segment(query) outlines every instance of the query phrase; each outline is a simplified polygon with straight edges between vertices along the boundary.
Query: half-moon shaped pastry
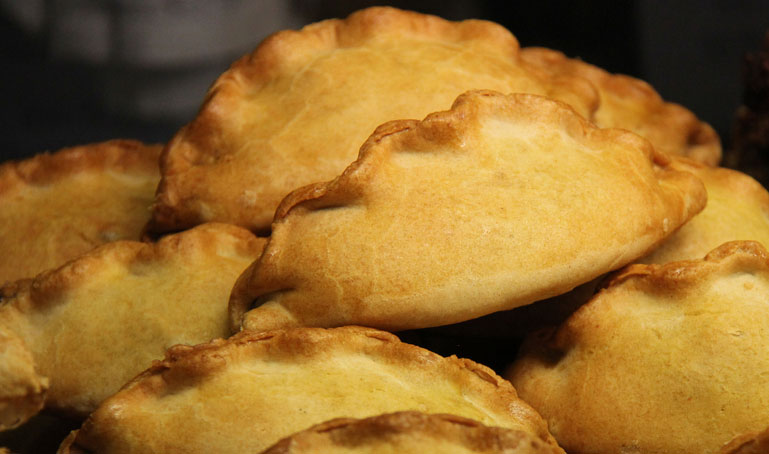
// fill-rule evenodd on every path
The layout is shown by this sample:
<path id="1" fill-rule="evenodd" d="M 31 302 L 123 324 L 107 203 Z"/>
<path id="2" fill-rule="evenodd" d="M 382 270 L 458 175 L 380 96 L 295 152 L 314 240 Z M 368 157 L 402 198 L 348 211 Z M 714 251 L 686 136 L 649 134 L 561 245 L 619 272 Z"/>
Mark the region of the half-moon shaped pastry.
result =
<path id="1" fill-rule="evenodd" d="M 486 426 L 474 420 L 447 414 L 428 414 L 411 411 L 386 414 L 363 419 L 341 418 L 317 425 L 286 438 L 267 450 L 262 454 L 340 454 L 344 453 L 369 454 L 389 454 L 393 453 L 412 454 L 437 453 L 468 454 L 555 454 L 561 451 L 525 431 Z"/>
<path id="2" fill-rule="evenodd" d="M 233 328 L 261 330 L 295 325 L 327 327 L 356 324 L 396 331 L 455 323 L 558 295 L 642 256 L 705 205 L 705 187 L 691 174 L 670 169 L 667 155 L 657 153 L 647 141 L 628 131 L 596 128 L 563 103 L 532 95 L 508 95 L 478 90 L 459 97 L 450 111 L 431 114 L 422 121 L 397 121 L 382 125 L 362 147 L 359 159 L 334 181 L 304 187 L 288 196 L 278 210 L 271 237 L 263 255 L 238 280 L 230 301 Z"/>
<path id="3" fill-rule="evenodd" d="M 150 216 L 150 208 L 159 179 L 158 159 L 161 149 L 159 145 L 148 146 L 132 140 L 114 140 L 106 142 L 64 149 L 51 154 L 41 154 L 29 159 L 0 165 L 0 257 L 0 285 L 23 278 L 32 278 L 41 272 L 58 266 L 101 244 L 122 239 L 137 240 Z"/>
<path id="4" fill-rule="evenodd" d="M 769 247 L 769 192 L 755 180 L 749 176 L 738 171 L 725 168 L 704 166 L 690 161 L 680 160 L 675 163 L 676 168 L 693 173 L 704 183 L 708 194 L 708 199 L 706 207 L 650 254 L 642 259 L 642 263 L 665 263 L 673 261 L 703 258 L 711 250 L 726 242 L 740 240 L 755 240 Z"/>
<path id="5" fill-rule="evenodd" d="M 221 224 L 205 224 L 191 230 L 165 237 L 155 244 L 121 241 L 103 245 L 57 269 L 43 273 L 33 280 L 20 281 L 3 289 L 0 305 L 0 331 L 9 331 L 22 340 L 31 354 L 36 372 L 48 378 L 50 383 L 46 403 L 46 407 L 85 417 L 104 399 L 150 365 L 153 360 L 162 358 L 166 348 L 179 343 L 194 344 L 229 335 L 228 296 L 237 277 L 261 252 L 265 241 L 239 227 Z"/>
<path id="6" fill-rule="evenodd" d="M 769 420 L 769 307 L 769 253 L 757 242 L 732 242 L 721 246 L 700 260 L 674 262 L 663 265 L 633 265 L 618 274 L 610 284 L 555 331 L 534 336 L 528 341 L 508 375 L 521 397 L 541 413 L 558 442 L 570 453 L 661 453 L 700 454 L 717 453 L 728 442 L 738 435 L 764 430 Z"/>
<path id="7" fill-rule="evenodd" d="M 48 379 L 36 373 L 32 356 L 19 338 L 9 331 L 0 326 L 0 431 L 12 429 L 22 424 L 28 420 L 42 409 L 48 385 Z"/>
<path id="8" fill-rule="evenodd" d="M 356 158 L 359 146 L 381 124 L 395 119 L 422 118 L 429 113 L 447 109 L 458 95 L 470 89 L 490 89 L 506 93 L 521 92 L 552 96 L 570 103 L 583 115 L 589 117 L 598 102 L 594 88 L 582 78 L 531 74 L 518 63 L 518 43 L 512 34 L 498 24 L 476 20 L 451 22 L 432 16 L 388 8 L 372 8 L 356 12 L 344 20 L 328 20 L 307 26 L 299 31 L 283 31 L 268 38 L 252 53 L 239 60 L 215 82 L 197 117 L 171 140 L 162 156 L 162 176 L 150 229 L 157 231 L 177 230 L 207 221 L 229 222 L 255 230 L 268 230 L 278 203 L 293 189 L 335 177 Z"/>
<path id="9" fill-rule="evenodd" d="M 674 155 L 680 155 L 708 165 L 716 165 L 720 162 L 722 151 L 719 137 L 711 126 L 699 120 L 691 111 L 677 104 L 665 102 L 649 84 L 641 80 L 618 74 L 611 74 L 604 70 L 581 60 L 568 58 L 561 52 L 544 48 L 531 47 L 521 49 L 520 57 L 530 70 L 535 68 L 552 75 L 566 78 L 576 76 L 581 77 L 591 82 L 596 89 L 600 99 L 598 107 L 591 118 L 598 126 L 628 129 L 646 138 L 660 151 Z"/>
<path id="10" fill-rule="evenodd" d="M 476 420 L 484 424 L 525 431 L 546 444 L 555 445 L 539 415 L 518 398 L 513 387 L 486 367 L 465 359 L 446 358 L 418 347 L 400 342 L 393 334 L 360 327 L 343 327 L 334 329 L 302 328 L 284 331 L 260 332 L 242 332 L 230 338 L 192 347 L 180 346 L 169 349 L 165 360 L 157 363 L 103 403 L 60 448 L 60 454 L 161 452 L 188 453 L 231 453 L 260 452 L 287 436 L 321 422 L 340 417 L 361 418 L 398 411 L 454 414 Z"/>

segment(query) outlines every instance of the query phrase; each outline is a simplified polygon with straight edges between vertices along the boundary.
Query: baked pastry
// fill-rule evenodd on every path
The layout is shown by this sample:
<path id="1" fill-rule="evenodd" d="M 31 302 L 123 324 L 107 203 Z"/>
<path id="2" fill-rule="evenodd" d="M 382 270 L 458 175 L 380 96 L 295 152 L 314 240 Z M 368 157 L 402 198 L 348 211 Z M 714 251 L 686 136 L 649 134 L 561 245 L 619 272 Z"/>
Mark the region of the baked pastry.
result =
<path id="1" fill-rule="evenodd" d="M 35 372 L 33 359 L 21 340 L 12 333 L 0 327 L 0 431 L 16 428 L 28 420 L 42 409 L 46 392 L 48 387 L 48 380 Z"/>
<path id="2" fill-rule="evenodd" d="M 418 347 L 400 342 L 394 335 L 372 329 L 348 326 L 334 329 L 303 328 L 259 333 L 242 332 L 230 338 L 192 347 L 178 346 L 169 350 L 164 361 L 158 362 L 106 401 L 86 420 L 81 429 L 63 442 L 59 454 L 158 452 L 191 453 L 231 453 L 260 452 L 293 433 L 324 421 L 340 417 L 362 418 L 385 413 L 410 410 L 432 413 L 449 413 L 474 419 L 484 424 L 525 431 L 546 444 L 555 445 L 539 415 L 518 398 L 513 387 L 486 367 L 465 359 L 446 358 Z"/>
<path id="3" fill-rule="evenodd" d="M 767 429 L 759 433 L 754 433 L 742 435 L 734 439 L 721 449 L 721 454 L 766 454 L 769 450 L 769 427 Z"/>
<path id="4" fill-rule="evenodd" d="M 458 95 L 470 89 L 490 89 L 506 93 L 521 92 L 548 95 L 568 102 L 583 115 L 588 117 L 597 104 L 596 93 L 586 80 L 567 77 L 535 77 L 518 64 L 518 42 L 505 28 L 491 22 L 472 20 L 452 23 L 436 17 L 389 8 L 370 8 L 353 14 L 345 20 L 329 20 L 307 26 L 300 31 L 283 31 L 267 39 L 251 54 L 240 59 L 214 83 L 197 117 L 171 140 L 162 157 L 162 175 L 150 229 L 157 231 L 179 230 L 206 221 L 230 222 L 258 231 L 268 230 L 277 206 L 286 193 L 305 185 L 334 178 L 355 159 L 360 146 L 379 124 L 395 119 L 421 118 L 432 112 L 447 109 Z"/>
<path id="5" fill-rule="evenodd" d="M 530 70 L 537 69 L 555 76 L 578 76 L 590 81 L 596 89 L 600 99 L 598 107 L 591 118 L 598 126 L 628 129 L 646 138 L 660 151 L 674 155 L 680 155 L 708 165 L 717 165 L 720 161 L 722 153 L 719 136 L 711 126 L 699 120 L 691 111 L 677 104 L 665 102 L 649 84 L 641 80 L 618 74 L 611 74 L 600 68 L 577 59 L 571 59 L 558 51 L 544 48 L 531 47 L 521 49 L 520 57 Z"/>
<path id="6" fill-rule="evenodd" d="M 33 280 L 25 280 L 5 287 L 0 302 L 0 331 L 9 331 L 22 340 L 34 362 L 34 370 L 51 381 L 46 400 L 47 407 L 79 416 L 86 416 L 105 398 L 115 392 L 125 383 L 150 365 L 152 360 L 161 358 L 168 347 L 178 343 L 194 344 L 229 335 L 227 308 L 228 295 L 237 277 L 261 252 L 264 240 L 239 227 L 221 224 L 207 224 L 188 231 L 165 237 L 155 244 L 125 241 L 114 242 L 99 247 L 57 269 L 43 273 Z"/>
<path id="7" fill-rule="evenodd" d="M 362 147 L 359 159 L 334 181 L 307 186 L 290 194 L 278 209 L 271 237 L 263 255 L 238 280 L 229 302 L 233 328 L 263 330 L 295 325 L 328 327 L 357 324 L 395 331 L 455 323 L 558 295 L 642 256 L 705 205 L 705 187 L 691 174 L 670 169 L 667 155 L 657 153 L 647 141 L 627 131 L 595 128 L 565 104 L 531 94 L 504 95 L 483 90 L 461 95 L 450 111 L 432 114 L 422 121 L 394 121 L 381 126 Z"/>
<path id="8" fill-rule="evenodd" d="M 25 278 L 32 278 L 42 271 L 59 266 L 96 246 L 112 241 L 124 239 L 138 240 L 141 232 L 149 217 L 149 211 L 159 179 L 158 158 L 162 147 L 128 140 L 114 140 L 106 142 L 64 149 L 51 154 L 42 154 L 29 159 L 0 165 L 0 204 L 4 213 L 0 219 L 0 284 Z"/>
<path id="9" fill-rule="evenodd" d="M 644 263 L 664 263 L 673 261 L 703 258 L 709 251 L 726 242 L 738 240 L 755 240 L 769 247 L 769 192 L 755 180 L 749 176 L 738 171 L 719 167 L 711 167 L 685 160 L 678 160 L 675 164 L 676 168 L 693 173 L 704 183 L 708 194 L 708 200 L 706 208 L 690 220 L 653 252 L 640 261 Z"/>
<path id="10" fill-rule="evenodd" d="M 474 420 L 446 414 L 427 414 L 416 412 L 399 412 L 360 419 L 342 418 L 322 423 L 288 437 L 267 450 L 262 454 L 326 454 L 354 452 L 358 454 L 397 453 L 409 454 L 440 453 L 554 454 L 561 451 L 525 431 L 486 426 Z"/>
<path id="11" fill-rule="evenodd" d="M 718 247 L 703 259 L 656 265 L 633 265 L 620 272 L 607 287 L 556 330 L 531 337 L 507 375 L 523 398 L 542 414 L 559 443 L 570 453 L 716 453 L 735 436 L 765 429 L 769 418 L 769 361 L 765 353 L 769 346 L 769 253 L 757 242 L 731 242 Z"/>

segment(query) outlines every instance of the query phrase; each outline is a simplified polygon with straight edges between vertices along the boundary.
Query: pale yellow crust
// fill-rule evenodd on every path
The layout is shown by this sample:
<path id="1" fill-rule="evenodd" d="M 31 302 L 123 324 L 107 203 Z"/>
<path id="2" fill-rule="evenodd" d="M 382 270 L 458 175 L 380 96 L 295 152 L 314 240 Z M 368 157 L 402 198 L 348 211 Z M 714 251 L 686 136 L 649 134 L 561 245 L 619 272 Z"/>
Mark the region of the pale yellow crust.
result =
<path id="1" fill-rule="evenodd" d="M 393 334 L 360 327 L 344 327 L 333 329 L 303 328 L 284 331 L 240 333 L 226 340 L 217 340 L 205 345 L 174 347 L 167 352 L 166 359 L 158 362 L 106 401 L 88 418 L 79 431 L 63 444 L 60 453 L 91 453 L 110 454 L 139 452 L 218 453 L 260 452 L 288 435 L 318 423 L 340 417 L 360 418 L 397 411 L 416 410 L 431 413 L 450 413 L 478 420 L 486 424 L 525 431 L 548 444 L 555 445 L 539 415 L 518 398 L 513 387 L 490 369 L 466 359 L 445 358 L 415 346 L 402 343 Z"/>
<path id="2" fill-rule="evenodd" d="M 4 288 L 0 308 L 0 330 L 7 330 L 22 340 L 34 360 L 35 369 L 51 382 L 45 402 L 48 408 L 82 417 L 91 412 L 99 403 L 148 366 L 152 360 L 162 358 L 166 348 L 178 343 L 194 344 L 229 335 L 227 305 L 229 293 L 238 275 L 261 253 L 265 240 L 239 227 L 222 224 L 205 224 L 188 231 L 164 237 L 156 244 L 126 241 L 105 244 L 57 269 L 43 273 L 33 280 L 20 281 Z"/>
<path id="3" fill-rule="evenodd" d="M 114 140 L 106 142 L 63 149 L 51 154 L 42 154 L 23 161 L 0 164 L 0 202 L 3 212 L 0 224 L 0 284 L 35 276 L 42 271 L 56 267 L 101 244 L 122 239 L 138 240 L 150 216 L 149 210 L 160 178 L 158 164 L 161 146 L 144 144 L 130 140 Z"/>
<path id="4" fill-rule="evenodd" d="M 628 129 L 648 139 L 656 148 L 666 153 L 683 156 L 708 165 L 716 165 L 720 162 L 722 151 L 719 137 L 711 126 L 701 121 L 689 110 L 679 105 L 664 101 L 656 91 L 646 82 L 628 76 L 610 73 L 600 68 L 577 59 L 570 59 L 559 51 L 543 48 L 532 47 L 520 49 L 521 60 L 532 69 L 537 69 L 553 76 L 575 76 L 585 78 L 596 88 L 600 98 L 599 105 L 591 119 L 600 127 L 612 127 Z"/>
<path id="5" fill-rule="evenodd" d="M 669 263 L 664 265 L 632 265 L 616 275 L 610 284 L 556 330 L 535 335 L 525 343 L 520 356 L 507 375 L 522 397 L 543 415 L 556 439 L 570 453 L 659 453 L 702 454 L 715 453 L 736 436 L 765 429 L 769 416 L 769 360 L 765 354 L 769 345 L 769 255 L 758 242 L 725 243 L 702 259 Z"/>
<path id="6" fill-rule="evenodd" d="M 470 89 L 491 89 L 506 93 L 521 92 L 551 96 L 569 103 L 581 114 L 589 118 L 597 105 L 597 93 L 584 78 L 535 76 L 518 65 L 518 43 L 514 36 L 498 24 L 476 20 L 452 22 L 433 16 L 389 8 L 375 7 L 356 12 L 343 20 L 333 19 L 310 25 L 298 31 L 282 31 L 268 38 L 253 52 L 238 61 L 214 83 L 197 117 L 174 137 L 165 149 L 161 161 L 163 173 L 149 229 L 157 231 L 175 230 L 212 220 L 234 223 L 258 231 L 268 230 L 276 207 L 285 195 L 298 187 L 336 177 L 356 156 L 358 148 L 377 126 L 393 119 L 421 118 L 432 112 L 447 109 L 458 95 Z"/>
<path id="7" fill-rule="evenodd" d="M 230 299 L 231 326 L 257 330 L 294 326 L 337 326 L 357 324 L 395 331 L 455 323 L 559 295 L 642 256 L 704 207 L 706 194 L 701 182 L 689 173 L 670 169 L 668 156 L 657 152 L 640 136 L 621 130 L 596 128 L 563 103 L 532 95 L 504 95 L 485 90 L 460 95 L 451 110 L 432 114 L 422 121 L 397 121 L 382 125 L 362 147 L 359 159 L 334 181 L 305 187 L 287 196 L 277 211 L 272 235 L 263 255 L 238 280 Z"/>
<path id="8" fill-rule="evenodd" d="M 643 263 L 663 263 L 675 261 L 701 258 L 711 250 L 728 241 L 747 240 L 757 241 L 769 247 L 769 192 L 759 183 L 748 175 L 735 170 L 718 167 L 711 167 L 684 159 L 677 159 L 674 163 L 675 168 L 693 173 L 703 182 L 708 193 L 708 203 L 704 210 L 689 221 L 652 253 L 639 261 Z"/>
<path id="9" fill-rule="evenodd" d="M 432 452 L 446 454 L 484 453 L 513 454 L 554 454 L 560 451 L 527 432 L 487 426 L 470 419 L 448 414 L 428 414 L 411 411 L 385 414 L 362 419 L 341 418 L 325 422 L 285 438 L 267 450 L 262 454 L 368 454 L 387 453 L 420 454 Z"/>

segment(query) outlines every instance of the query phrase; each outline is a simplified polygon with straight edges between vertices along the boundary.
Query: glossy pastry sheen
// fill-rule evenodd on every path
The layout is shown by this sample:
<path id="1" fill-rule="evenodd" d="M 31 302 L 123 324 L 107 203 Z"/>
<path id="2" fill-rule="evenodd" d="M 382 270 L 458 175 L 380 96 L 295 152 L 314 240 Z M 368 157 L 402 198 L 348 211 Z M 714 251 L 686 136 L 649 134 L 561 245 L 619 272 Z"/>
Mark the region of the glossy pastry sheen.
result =
<path id="1" fill-rule="evenodd" d="M 0 304 L 0 332 L 7 332 L 21 341 L 30 354 L 23 358 L 34 363 L 26 366 L 47 378 L 50 384 L 46 399 L 46 407 L 79 416 L 86 416 L 104 399 L 150 365 L 153 360 L 162 358 L 166 348 L 179 343 L 194 344 L 229 335 L 227 309 L 228 295 L 237 277 L 261 252 L 265 241 L 238 227 L 221 224 L 207 224 L 185 232 L 165 237 L 156 244 L 122 241 L 104 245 L 59 268 L 42 274 L 33 280 L 23 281 L 4 287 Z"/>
<path id="2" fill-rule="evenodd" d="M 704 259 L 669 263 L 664 265 L 632 265 L 615 277 L 612 283 L 552 333 L 544 333 L 530 338 L 508 376 L 522 397 L 542 414 L 559 443 L 570 453 L 660 453 L 699 454 L 718 453 L 725 444 L 739 435 L 765 430 L 769 418 L 769 282 L 769 254 L 760 244 L 753 242 L 732 242 L 717 248 Z"/>
<path id="3" fill-rule="evenodd" d="M 512 386 L 489 369 L 471 361 L 454 357 L 445 358 L 421 348 L 400 342 L 393 334 L 359 327 L 345 327 L 333 329 L 304 328 L 260 333 L 242 332 L 230 338 L 192 347 L 177 347 L 170 350 L 165 360 L 156 364 L 102 404 L 60 448 L 60 454 L 90 453 L 111 454 L 170 452 L 177 453 L 258 453 L 287 436 L 321 422 L 340 417 L 362 418 L 384 413 L 408 410 L 432 413 L 449 413 L 477 420 L 485 424 L 524 431 L 546 444 L 555 445 L 539 415 L 518 398 Z"/>
<path id="4" fill-rule="evenodd" d="M 151 215 L 149 211 L 159 179 L 158 158 L 162 147 L 145 145 L 135 141 L 115 140 L 107 142 L 64 149 L 51 154 L 42 154 L 23 161 L 0 164 L 0 204 L 2 211 L 0 218 L 0 285 L 23 278 L 32 278 L 42 271 L 59 266 L 101 244 L 119 240 L 138 240 L 142 230 Z"/>
<path id="5" fill-rule="evenodd" d="M 263 255 L 240 277 L 230 300 L 232 326 L 258 330 L 297 325 L 326 327 L 357 324 L 397 331 L 455 323 L 558 295 L 642 256 L 704 206 L 706 194 L 701 182 L 689 173 L 671 170 L 667 155 L 657 153 L 645 139 L 623 130 L 597 129 L 564 104 L 543 97 L 478 91 L 460 96 L 450 111 L 432 114 L 422 121 L 397 121 L 382 125 L 362 147 L 360 158 L 333 181 L 304 187 L 288 196 L 278 210 L 271 237 Z"/>
<path id="6" fill-rule="evenodd" d="M 437 453 L 447 454 L 557 454 L 559 450 L 525 431 L 486 426 L 476 421 L 449 414 L 428 414 L 416 412 L 399 412 L 361 419 L 341 418 L 317 425 L 286 438 L 262 454 L 387 454 L 393 453 L 412 454 Z"/>

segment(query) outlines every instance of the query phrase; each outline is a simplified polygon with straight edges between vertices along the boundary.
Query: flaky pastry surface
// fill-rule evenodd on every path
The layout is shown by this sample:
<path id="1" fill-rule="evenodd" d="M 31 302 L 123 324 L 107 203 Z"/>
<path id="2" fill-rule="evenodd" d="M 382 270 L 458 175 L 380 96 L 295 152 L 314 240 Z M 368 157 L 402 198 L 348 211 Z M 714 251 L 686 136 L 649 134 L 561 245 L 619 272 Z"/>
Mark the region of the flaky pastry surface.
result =
<path id="1" fill-rule="evenodd" d="M 586 80 L 567 76 L 534 75 L 518 64 L 518 43 L 512 34 L 498 24 L 476 20 L 450 22 L 437 17 L 389 8 L 370 8 L 355 13 L 343 20 L 334 19 L 312 24 L 299 31 L 282 31 L 265 40 L 253 53 L 239 60 L 215 82 L 197 117 L 174 137 L 163 153 L 161 182 L 150 228 L 158 231 L 174 230 L 212 220 L 238 224 L 253 230 L 268 229 L 279 201 L 293 189 L 335 177 L 356 158 L 360 146 L 379 124 L 396 119 L 421 118 L 432 112 L 447 109 L 458 95 L 470 89 L 490 89 L 506 93 L 523 92 L 551 96 L 570 103 L 583 115 L 589 117 L 598 103 L 595 91 Z"/>
<path id="2" fill-rule="evenodd" d="M 42 154 L 23 161 L 0 164 L 0 204 L 2 211 L 0 222 L 0 285 L 23 278 L 33 278 L 40 272 L 60 266 L 69 260 L 101 244 L 122 239 L 137 240 L 150 215 L 149 210 L 160 178 L 158 164 L 161 147 L 128 140 L 115 140 L 106 142 L 63 149 L 51 154 Z"/>
<path id="3" fill-rule="evenodd" d="M 707 206 L 669 238 L 657 249 L 640 261 L 644 263 L 664 263 L 681 260 L 700 259 L 713 249 L 726 242 L 740 240 L 753 240 L 769 247 L 769 192 L 750 176 L 735 170 L 719 167 L 712 167 L 685 160 L 677 160 L 673 165 L 678 169 L 690 172 L 697 176 L 704 184 L 708 193 Z"/>
<path id="4" fill-rule="evenodd" d="M 469 360 L 441 356 L 418 347 L 400 342 L 393 334 L 360 327 L 345 327 L 333 329 L 304 328 L 269 332 L 242 332 L 230 338 L 192 347 L 179 346 L 169 350 L 165 360 L 157 363 L 101 405 L 61 447 L 60 454 L 89 453 L 111 454 L 149 452 L 200 453 L 229 453 L 260 452 L 293 433 L 324 421 L 340 417 L 361 418 L 391 412 L 410 410 L 432 413 L 449 413 L 477 420 L 485 424 L 526 431 L 544 442 L 553 443 L 541 418 L 518 398 L 513 387 L 490 369 Z"/>
<path id="5" fill-rule="evenodd" d="M 289 195 L 279 209 L 265 253 L 240 277 L 229 302 L 233 327 L 259 330 L 296 325 L 325 327 L 358 324 L 396 331 L 455 323 L 558 295 L 641 256 L 704 206 L 706 193 L 694 175 L 669 169 L 667 155 L 657 154 L 647 141 L 630 132 L 596 128 L 564 104 L 533 95 L 504 95 L 484 90 L 461 95 L 450 111 L 432 114 L 422 121 L 398 121 L 382 125 L 362 147 L 360 158 L 335 180 L 302 188 Z"/>
<path id="6" fill-rule="evenodd" d="M 712 127 L 698 119 L 692 112 L 680 105 L 664 101 L 656 91 L 648 83 L 635 78 L 619 74 L 612 74 L 600 68 L 578 59 L 569 58 L 559 51 L 544 48 L 528 47 L 520 50 L 521 60 L 531 69 L 535 68 L 551 75 L 563 77 L 580 77 L 588 80 L 597 91 L 599 98 L 598 107 L 591 118 L 598 126 L 628 129 L 646 138 L 660 151 L 674 155 L 680 155 L 708 165 L 716 165 L 720 162 L 722 153 L 720 139 Z"/>
<path id="7" fill-rule="evenodd" d="M 570 453 L 715 453 L 736 436 L 765 429 L 769 416 L 769 330 L 769 256 L 764 248 L 757 242 L 731 242 L 717 248 L 704 259 L 669 263 L 664 265 L 633 265 L 618 274 L 610 285 L 584 306 L 554 332 L 531 337 L 508 375 L 522 398 L 542 414 L 559 443 Z"/>
<path id="8" fill-rule="evenodd" d="M 287 437 L 262 454 L 387 454 L 391 453 L 416 454 L 431 453 L 454 454 L 485 453 L 492 454 L 554 454 L 561 451 L 524 431 L 486 426 L 474 420 L 447 414 L 430 414 L 408 411 L 380 415 L 362 419 L 342 418 L 322 423 Z"/>
<path id="9" fill-rule="evenodd" d="M 22 340 L 33 358 L 37 372 L 49 379 L 50 385 L 45 406 L 80 416 L 86 416 L 104 399 L 150 365 L 153 360 L 162 358 L 166 348 L 179 343 L 194 344 L 229 335 L 227 306 L 228 296 L 237 277 L 261 252 L 264 240 L 239 227 L 221 224 L 206 224 L 185 232 L 167 236 L 155 244 L 123 241 L 103 245 L 57 269 L 43 273 L 33 280 L 22 281 L 5 287 L 0 305 L 0 330 L 8 330 Z"/>

